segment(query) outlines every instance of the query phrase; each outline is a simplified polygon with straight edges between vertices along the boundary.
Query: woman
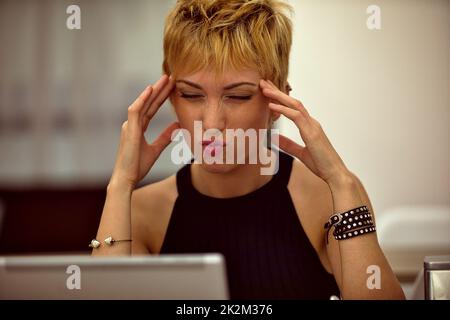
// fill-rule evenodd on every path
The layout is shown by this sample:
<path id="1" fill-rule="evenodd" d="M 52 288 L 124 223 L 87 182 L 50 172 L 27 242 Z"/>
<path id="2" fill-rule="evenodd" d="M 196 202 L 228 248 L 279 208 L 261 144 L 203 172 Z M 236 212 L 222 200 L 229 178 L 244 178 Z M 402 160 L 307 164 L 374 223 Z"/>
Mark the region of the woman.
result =
<path id="1" fill-rule="evenodd" d="M 373 209 L 362 183 L 345 165 L 332 146 L 317 120 L 311 117 L 300 101 L 290 96 L 287 80 L 292 31 L 291 23 L 285 12 L 290 7 L 277 0 L 233 0 L 229 1 L 179 0 L 167 18 L 164 35 L 164 75 L 153 85 L 147 87 L 128 109 L 128 120 L 124 122 L 116 164 L 107 189 L 107 196 L 97 236 L 91 244 L 94 255 L 222 252 L 226 259 L 231 298 L 249 298 L 328 299 L 332 294 L 347 299 L 404 299 L 403 292 L 378 244 L 372 219 Z M 186 165 L 171 177 L 135 190 L 137 183 L 148 173 L 160 154 L 169 143 L 173 132 L 180 127 L 190 134 L 188 140 L 191 148 L 200 147 L 202 151 L 200 158 L 210 156 L 223 159 L 237 148 L 225 149 L 232 142 L 226 133 L 228 129 L 268 129 L 281 114 L 295 123 L 305 144 L 301 146 L 281 135 L 278 144 L 281 151 L 277 157 L 278 171 L 272 175 L 261 175 L 262 163 L 237 163 L 234 154 L 231 163 L 208 163 L 201 161 Z M 171 125 L 150 145 L 145 141 L 144 134 L 150 121 L 164 101 L 169 98 L 179 121 Z M 207 130 L 215 130 L 223 135 L 221 139 L 204 138 Z M 195 121 L 201 121 L 203 137 L 195 137 Z M 360 228 L 347 217 L 359 218 L 355 214 L 357 208 L 361 214 L 359 224 L 366 228 Z M 369 269 L 379 273 L 378 282 L 371 283 Z M 244 149 L 243 157 L 248 160 L 252 150 L 250 146 Z M 265 149 L 272 154 L 275 150 Z"/>

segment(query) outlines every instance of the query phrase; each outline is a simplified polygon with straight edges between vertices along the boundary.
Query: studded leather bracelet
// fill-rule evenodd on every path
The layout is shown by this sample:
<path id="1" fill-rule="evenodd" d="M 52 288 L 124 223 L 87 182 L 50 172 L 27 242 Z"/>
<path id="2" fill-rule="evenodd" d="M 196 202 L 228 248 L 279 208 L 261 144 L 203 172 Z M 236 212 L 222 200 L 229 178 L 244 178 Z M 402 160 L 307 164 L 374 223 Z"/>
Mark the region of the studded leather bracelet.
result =
<path id="1" fill-rule="evenodd" d="M 361 206 L 342 213 L 337 213 L 332 215 L 324 226 L 325 229 L 327 229 L 326 240 L 328 245 L 328 237 L 331 227 L 334 227 L 333 235 L 336 240 L 343 240 L 353 238 L 364 234 L 369 233 L 376 231 L 376 230 L 371 214 L 366 206 Z"/>

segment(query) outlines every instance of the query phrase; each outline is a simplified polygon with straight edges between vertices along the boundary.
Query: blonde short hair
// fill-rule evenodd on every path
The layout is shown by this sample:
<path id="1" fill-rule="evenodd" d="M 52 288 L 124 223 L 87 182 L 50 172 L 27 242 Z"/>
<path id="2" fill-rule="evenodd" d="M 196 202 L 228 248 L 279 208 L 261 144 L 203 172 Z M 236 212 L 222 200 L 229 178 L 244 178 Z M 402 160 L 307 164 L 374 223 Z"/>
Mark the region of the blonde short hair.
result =
<path id="1" fill-rule="evenodd" d="M 286 86 L 289 68 L 289 57 L 292 39 L 292 23 L 287 14 L 292 14 L 291 6 L 279 0 L 178 0 L 175 6 L 170 12 L 166 19 L 164 33 L 164 51 L 163 72 L 176 76 L 181 72 L 194 72 L 207 67 L 213 67 L 216 72 L 220 74 L 230 67 L 236 70 L 243 68 L 256 68 L 264 79 L 269 79 L 284 91 Z"/>

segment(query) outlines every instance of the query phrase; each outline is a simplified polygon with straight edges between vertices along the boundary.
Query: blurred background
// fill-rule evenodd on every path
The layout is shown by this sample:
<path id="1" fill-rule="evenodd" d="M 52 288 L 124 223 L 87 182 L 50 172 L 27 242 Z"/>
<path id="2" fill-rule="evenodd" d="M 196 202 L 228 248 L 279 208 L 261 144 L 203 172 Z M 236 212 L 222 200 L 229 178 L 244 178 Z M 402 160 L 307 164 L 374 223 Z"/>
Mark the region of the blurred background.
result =
<path id="1" fill-rule="evenodd" d="M 88 252 L 87 244 L 96 232 L 102 210 L 106 187 L 115 161 L 121 124 L 126 119 L 127 107 L 146 86 L 161 76 L 163 27 L 166 14 L 175 1 L 160 0 L 148 1 L 88 0 L 80 1 L 38 0 L 0 1 L 0 255 L 58 252 Z M 345 163 L 362 180 L 376 211 L 380 242 L 394 270 L 407 289 L 421 269 L 424 255 L 450 254 L 450 126 L 450 0 L 417 0 L 375 1 L 355 0 L 291 1 L 294 11 L 294 39 L 289 80 L 293 90 L 291 94 L 302 101 L 313 117 L 319 121 Z M 177 168 L 170 160 L 170 146 L 163 154 L 142 185 L 162 179 L 176 172 Z M 151 140 L 175 117 L 170 105 L 166 104 L 152 121 L 146 136 Z M 66 8 L 74 3 L 80 7 L 81 29 L 68 29 Z M 277 122 L 282 132 L 301 142 L 296 128 L 284 119 Z M 366 23 L 374 13 L 368 9 L 372 4 L 379 8 L 379 29 L 370 29 Z"/>

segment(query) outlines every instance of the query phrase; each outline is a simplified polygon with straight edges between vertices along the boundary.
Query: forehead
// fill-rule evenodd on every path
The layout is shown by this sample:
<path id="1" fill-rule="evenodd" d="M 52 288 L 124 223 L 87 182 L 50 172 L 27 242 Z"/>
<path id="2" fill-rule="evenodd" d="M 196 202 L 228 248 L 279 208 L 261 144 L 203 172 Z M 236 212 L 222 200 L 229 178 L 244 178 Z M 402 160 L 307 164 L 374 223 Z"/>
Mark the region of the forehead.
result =
<path id="1" fill-rule="evenodd" d="M 180 73 L 176 78 L 176 80 L 187 80 L 199 84 L 204 88 L 209 87 L 211 88 L 216 87 L 222 87 L 232 83 L 241 82 L 252 82 L 258 84 L 261 77 L 258 70 L 249 68 L 235 69 L 228 69 L 220 74 L 216 71 L 210 68 L 205 68 L 198 71 L 191 73 Z"/>

